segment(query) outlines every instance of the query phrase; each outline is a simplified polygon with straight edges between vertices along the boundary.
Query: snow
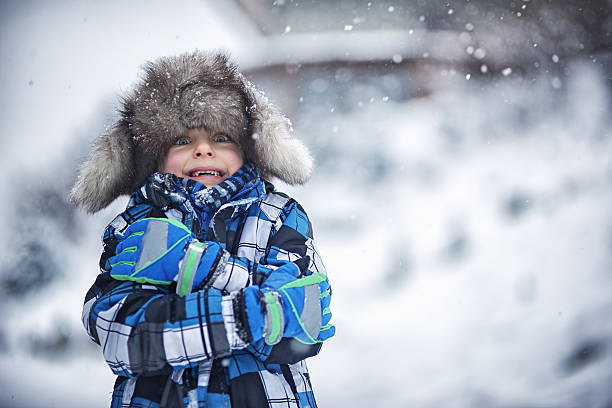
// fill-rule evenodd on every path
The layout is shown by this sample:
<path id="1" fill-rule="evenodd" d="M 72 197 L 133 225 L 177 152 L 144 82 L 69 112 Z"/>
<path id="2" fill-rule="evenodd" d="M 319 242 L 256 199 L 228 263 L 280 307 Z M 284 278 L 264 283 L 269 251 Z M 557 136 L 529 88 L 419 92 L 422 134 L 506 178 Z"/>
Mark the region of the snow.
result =
<path id="1" fill-rule="evenodd" d="M 598 407 L 610 402 L 611 358 L 608 353 L 579 369 L 568 362 L 576 348 L 593 341 L 606 351 L 611 346 L 609 314 L 612 309 L 609 293 L 612 286 L 610 242 L 610 182 L 611 136 L 607 95 L 599 81 L 599 72 L 578 65 L 566 95 L 556 94 L 545 77 L 532 84 L 505 79 L 492 84 L 459 83 L 424 100 L 367 107 L 341 120 L 342 134 L 327 143 L 326 149 L 343 151 L 348 157 L 339 158 L 315 177 L 314 198 L 304 205 L 309 208 L 334 289 L 332 309 L 338 329 L 336 338 L 325 347 L 323 358 L 312 360 L 312 371 L 325 373 L 324 380 L 312 375 L 320 397 L 328 406 L 567 406 Z M 389 168 L 383 180 L 354 180 L 352 175 L 377 152 Z M 346 227 L 341 234 L 336 222 Z M 316 205 L 326 198 L 326 206 Z"/>
<path id="2" fill-rule="evenodd" d="M 304 187 L 282 187 L 302 203 L 312 219 L 316 238 L 333 286 L 332 313 L 338 332 L 308 364 L 319 406 L 508 407 L 526 406 L 605 407 L 612 401 L 611 270 L 612 262 L 612 138 L 609 94 L 604 87 L 603 74 L 585 61 L 569 66 L 569 76 L 547 75 L 527 79 L 512 70 L 496 79 L 483 80 L 479 74 L 447 74 L 445 85 L 426 98 L 395 101 L 385 94 L 372 96 L 357 88 L 353 110 L 328 109 L 324 117 L 305 109 L 294 129 L 312 148 L 318 161 L 311 183 Z M 240 36 L 252 28 L 231 31 L 219 8 L 194 0 L 179 8 L 157 2 L 53 3 L 5 3 L 0 34 L 3 91 L 0 130 L 5 140 L 1 163 L 3 189 L 17 199 L 48 184 L 64 190 L 73 180 L 72 170 L 91 140 L 110 122 L 116 96 L 135 81 L 139 66 L 147 59 L 197 48 L 228 47 L 244 67 L 287 60 L 290 45 L 303 44 L 302 54 L 316 62 L 340 56 L 351 41 L 360 47 L 358 58 L 385 56 L 398 64 L 412 52 L 444 53 L 447 45 L 432 51 L 424 38 L 401 46 L 398 33 L 382 33 L 399 42 L 390 45 L 356 29 L 337 34 L 321 33 L 316 41 L 304 33 L 273 39 L 269 55 Z M 80 312 L 84 295 L 96 276 L 102 228 L 125 206 L 124 198 L 95 216 L 75 212 L 77 227 L 69 234 L 38 218 L 35 226 L 64 267 L 60 277 L 37 292 L 18 298 L 1 299 L 4 317 L 0 339 L 0 407 L 108 406 L 114 376 L 82 328 Z M 3 217 L 1 266 L 11 259 L 6 253 L 24 204 L 4 199 L 0 209 Z M 317 55 L 317 46 L 331 41 L 328 55 Z M 470 50 L 485 56 L 490 46 Z M 466 31 L 478 30 L 472 23 L 465 23 Z"/>

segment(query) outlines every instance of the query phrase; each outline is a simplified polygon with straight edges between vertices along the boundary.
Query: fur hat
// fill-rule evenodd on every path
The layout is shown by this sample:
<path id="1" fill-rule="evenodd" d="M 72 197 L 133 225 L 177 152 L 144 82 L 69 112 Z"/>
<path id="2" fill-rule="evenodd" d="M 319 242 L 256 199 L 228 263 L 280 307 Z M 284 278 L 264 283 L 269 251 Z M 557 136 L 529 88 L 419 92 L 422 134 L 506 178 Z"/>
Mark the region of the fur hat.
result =
<path id="1" fill-rule="evenodd" d="M 291 125 L 288 119 L 258 90 L 241 74 L 225 54 L 195 52 L 160 59 L 146 64 L 142 78 L 129 95 L 123 98 L 119 118 L 108 133 L 102 135 L 95 140 L 90 155 L 80 168 L 78 176 L 70 194 L 72 201 L 91 212 L 96 212 L 104 208 L 120 195 L 132 193 L 156 170 L 177 138 L 193 127 L 210 130 L 222 130 L 238 142 L 245 154 L 245 160 L 254 163 L 265 178 L 276 177 L 290 184 L 303 184 L 311 177 L 312 161 L 309 151 L 301 141 L 291 137 Z"/>

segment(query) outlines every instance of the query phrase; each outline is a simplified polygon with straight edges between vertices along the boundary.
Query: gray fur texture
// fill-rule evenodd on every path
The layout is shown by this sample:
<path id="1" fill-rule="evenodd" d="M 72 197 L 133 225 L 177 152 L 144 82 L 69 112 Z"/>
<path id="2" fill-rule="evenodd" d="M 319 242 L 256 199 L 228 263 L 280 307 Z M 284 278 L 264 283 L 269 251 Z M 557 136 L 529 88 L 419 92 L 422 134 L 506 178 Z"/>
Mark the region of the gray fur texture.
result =
<path id="1" fill-rule="evenodd" d="M 201 128 L 211 131 L 223 131 L 239 143 L 245 154 L 245 159 L 255 164 L 265 178 L 276 177 L 290 184 L 303 184 L 311 177 L 312 157 L 304 144 L 291 136 L 292 131 L 290 122 L 262 93 L 241 74 L 225 54 L 195 52 L 156 60 L 145 64 L 142 77 L 129 95 L 123 98 L 119 119 L 108 133 L 102 135 L 94 141 L 89 157 L 81 166 L 71 193 L 72 201 L 93 213 L 105 208 L 120 195 L 132 193 L 155 171 L 174 142 L 191 128 Z"/>

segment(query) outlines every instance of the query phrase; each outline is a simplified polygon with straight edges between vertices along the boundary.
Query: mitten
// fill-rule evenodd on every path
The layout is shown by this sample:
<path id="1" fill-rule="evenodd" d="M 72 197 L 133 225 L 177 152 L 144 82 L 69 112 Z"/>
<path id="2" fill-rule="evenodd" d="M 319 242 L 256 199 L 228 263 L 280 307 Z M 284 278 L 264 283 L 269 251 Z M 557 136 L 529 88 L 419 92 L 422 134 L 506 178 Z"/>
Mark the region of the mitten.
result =
<path id="1" fill-rule="evenodd" d="M 312 344 L 319 343 L 335 335 L 335 327 L 329 323 L 331 316 L 331 312 L 329 308 L 331 289 L 326 275 L 321 273 L 314 273 L 308 276 L 299 278 L 285 270 L 288 268 L 280 268 L 271 272 L 268 278 L 259 286 L 250 286 L 244 289 L 243 293 L 249 327 L 254 341 L 263 338 L 267 344 L 273 345 L 279 342 L 284 337 L 291 337 L 305 344 Z"/>
<path id="2" fill-rule="evenodd" d="M 218 243 L 209 241 L 203 242 L 198 241 L 193 233 L 183 224 L 176 220 L 161 218 L 145 218 L 135 222 L 129 226 L 125 233 L 126 238 L 116 246 L 116 256 L 109 258 L 108 262 L 111 269 L 110 273 L 113 279 L 165 285 L 177 280 L 177 293 L 182 296 L 201 286 L 225 264 L 229 255 L 221 247 Z"/>

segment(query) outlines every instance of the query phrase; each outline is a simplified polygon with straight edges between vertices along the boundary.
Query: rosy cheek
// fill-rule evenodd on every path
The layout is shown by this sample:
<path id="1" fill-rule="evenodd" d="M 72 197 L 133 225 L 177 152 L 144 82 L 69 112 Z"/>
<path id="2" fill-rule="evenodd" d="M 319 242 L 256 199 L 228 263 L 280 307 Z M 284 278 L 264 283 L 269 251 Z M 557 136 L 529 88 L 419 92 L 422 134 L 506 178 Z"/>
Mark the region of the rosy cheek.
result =
<path id="1" fill-rule="evenodd" d="M 177 152 L 170 151 L 167 157 L 163 166 L 162 167 L 162 171 L 165 173 L 171 173 L 176 175 L 182 178 L 182 167 L 180 158 L 180 154 Z"/>
<path id="2" fill-rule="evenodd" d="M 231 157 L 231 164 L 232 170 L 231 168 L 232 173 L 233 173 L 239 169 L 244 163 L 243 155 L 241 151 L 237 149 L 232 152 Z"/>

